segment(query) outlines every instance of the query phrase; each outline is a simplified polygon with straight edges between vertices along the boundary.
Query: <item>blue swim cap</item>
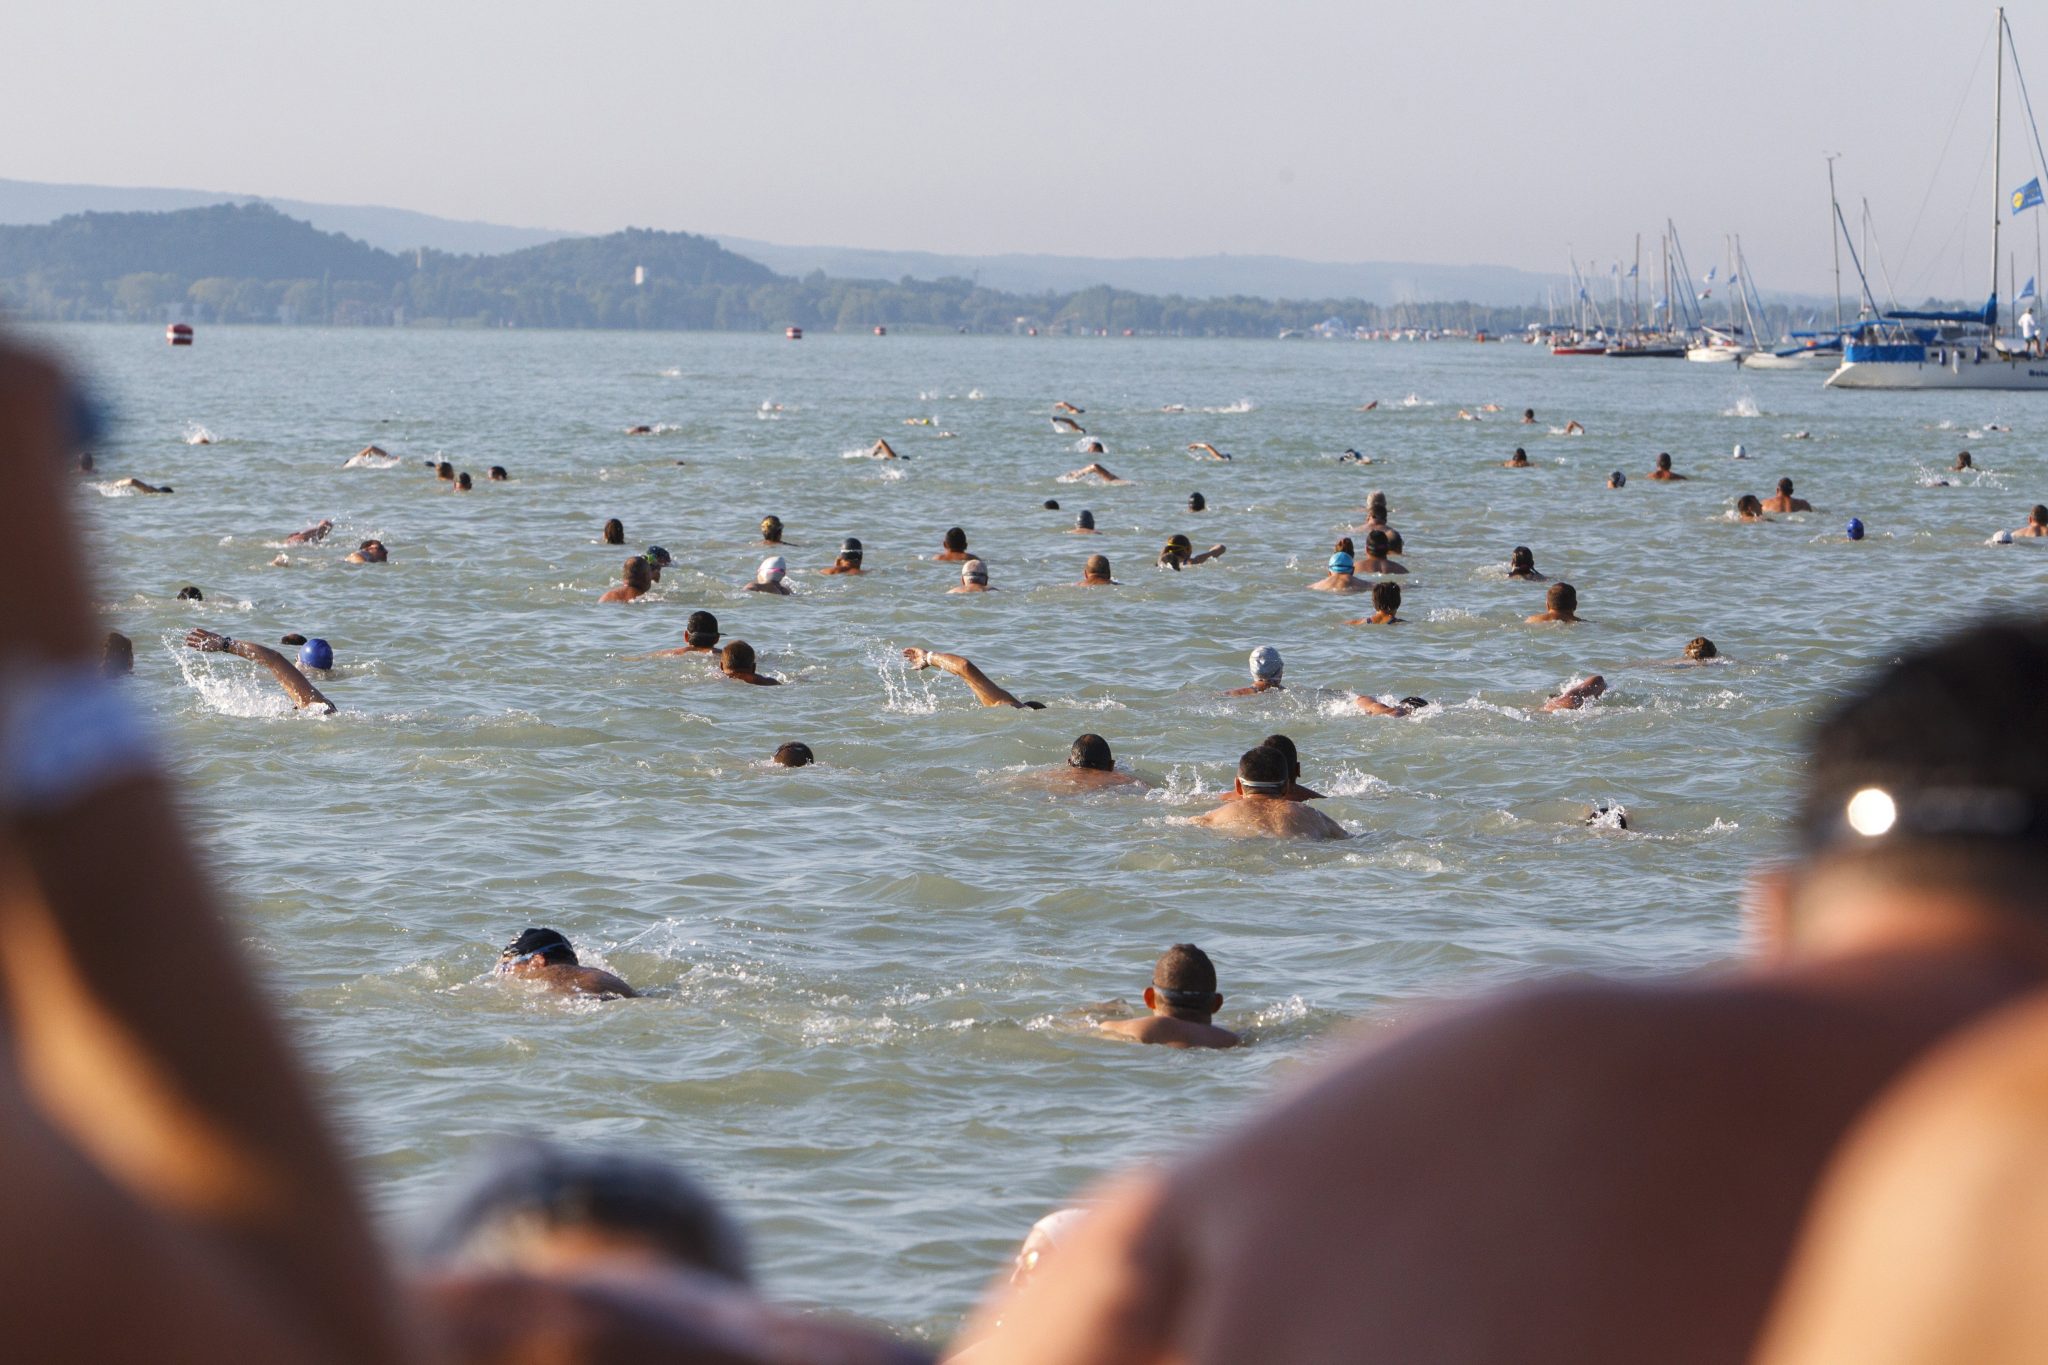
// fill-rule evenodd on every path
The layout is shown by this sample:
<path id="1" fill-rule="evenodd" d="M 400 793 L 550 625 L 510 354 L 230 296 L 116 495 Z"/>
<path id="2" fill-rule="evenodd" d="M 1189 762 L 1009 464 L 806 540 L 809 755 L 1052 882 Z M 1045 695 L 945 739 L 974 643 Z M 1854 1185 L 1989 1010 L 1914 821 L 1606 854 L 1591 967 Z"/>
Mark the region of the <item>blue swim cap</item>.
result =
<path id="1" fill-rule="evenodd" d="M 300 666 L 321 669 L 329 669 L 333 666 L 334 658 L 332 648 L 326 640 L 315 637 L 307 640 L 300 650 L 299 659 Z"/>
<path id="2" fill-rule="evenodd" d="M 1864 538 L 1865 530 L 1863 523 L 1857 518 L 1851 518 L 1846 527 L 1846 534 L 1851 541 L 1858 541 Z"/>
<path id="3" fill-rule="evenodd" d="M 1330 573 L 1352 573 L 1354 569 L 1354 560 L 1352 555 L 1339 550 L 1331 556 L 1328 562 L 1328 569 Z"/>

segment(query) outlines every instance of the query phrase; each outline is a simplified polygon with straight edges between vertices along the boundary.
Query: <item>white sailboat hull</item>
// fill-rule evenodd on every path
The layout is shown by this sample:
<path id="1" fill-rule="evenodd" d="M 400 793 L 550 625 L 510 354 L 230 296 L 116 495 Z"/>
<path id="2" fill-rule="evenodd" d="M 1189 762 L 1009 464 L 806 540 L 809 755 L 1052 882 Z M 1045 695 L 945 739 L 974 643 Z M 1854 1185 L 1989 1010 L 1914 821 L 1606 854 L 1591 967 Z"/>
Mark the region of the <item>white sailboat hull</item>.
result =
<path id="1" fill-rule="evenodd" d="M 1814 351 L 1782 355 L 1759 351 L 1742 356 L 1740 363 L 1745 368 L 1768 370 L 1806 371 L 1831 369 L 1840 364 L 1840 351 Z"/>
<path id="2" fill-rule="evenodd" d="M 1685 358 L 1689 361 L 1699 363 L 1726 363 L 1737 362 L 1748 353 L 1739 348 L 1719 346 L 1694 346 L 1687 350 Z"/>
<path id="3" fill-rule="evenodd" d="M 1826 381 L 1826 387 L 1907 390 L 2048 390 L 2048 358 L 1992 356 L 1977 360 L 1952 355 L 1944 364 L 1893 360 L 1844 362 Z"/>

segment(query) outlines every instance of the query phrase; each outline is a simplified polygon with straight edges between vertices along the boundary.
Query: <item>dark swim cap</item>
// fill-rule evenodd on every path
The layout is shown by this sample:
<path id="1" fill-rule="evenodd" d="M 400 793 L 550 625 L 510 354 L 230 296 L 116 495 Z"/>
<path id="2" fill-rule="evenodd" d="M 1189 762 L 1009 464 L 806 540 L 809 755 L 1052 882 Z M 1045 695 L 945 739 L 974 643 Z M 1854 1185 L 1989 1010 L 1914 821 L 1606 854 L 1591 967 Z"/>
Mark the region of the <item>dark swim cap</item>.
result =
<path id="1" fill-rule="evenodd" d="M 1076 520 L 1076 529 L 1095 529 L 1095 520 L 1091 510 L 1084 509 L 1078 513 Z"/>
<path id="2" fill-rule="evenodd" d="M 1190 512 L 1200 512 L 1206 509 L 1206 501 L 1202 493 L 1197 491 L 1190 494 L 1187 505 Z"/>
<path id="3" fill-rule="evenodd" d="M 674 563 L 671 553 L 659 545 L 651 545 L 646 550 L 645 557 L 649 562 L 666 567 Z"/>
<path id="4" fill-rule="evenodd" d="M 1101 736 L 1090 733 L 1079 736 L 1071 745 L 1068 760 L 1069 767 L 1098 771 L 1112 771 L 1115 766 L 1109 745 Z"/>
<path id="5" fill-rule="evenodd" d="M 1043 502 L 1042 507 L 1047 510 L 1060 510 L 1060 503 L 1055 499 L 1048 499 Z"/>
<path id="6" fill-rule="evenodd" d="M 577 957 L 571 944 L 562 933 L 550 928 L 528 927 L 501 952 L 501 960 L 537 956 L 549 964 L 577 965 Z"/>
<path id="7" fill-rule="evenodd" d="M 706 610 L 693 611 L 686 620 L 684 634 L 686 642 L 692 645 L 707 646 L 716 644 L 720 633 L 718 621 L 714 615 Z"/>
<path id="8" fill-rule="evenodd" d="M 299 659 L 300 666 L 325 670 L 333 667 L 334 656 L 329 642 L 321 638 L 313 637 L 306 640 L 300 652 Z"/>
<path id="9" fill-rule="evenodd" d="M 860 555 L 863 551 L 862 542 L 856 537 L 848 537 L 841 542 L 839 549 L 840 554 Z"/>

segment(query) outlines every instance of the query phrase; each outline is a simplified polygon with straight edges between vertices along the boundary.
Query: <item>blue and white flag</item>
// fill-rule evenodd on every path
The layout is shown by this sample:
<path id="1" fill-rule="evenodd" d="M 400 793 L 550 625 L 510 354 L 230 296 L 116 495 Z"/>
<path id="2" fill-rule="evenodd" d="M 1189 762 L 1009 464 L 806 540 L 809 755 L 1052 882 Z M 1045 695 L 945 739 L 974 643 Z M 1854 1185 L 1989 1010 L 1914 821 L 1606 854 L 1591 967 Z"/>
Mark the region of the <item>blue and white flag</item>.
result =
<path id="1" fill-rule="evenodd" d="M 1579 299 L 1583 301 L 1588 300 L 1589 296 L 1586 288 L 1582 286 L 1578 292 Z"/>
<path id="2" fill-rule="evenodd" d="M 2018 296 L 2020 299 L 2036 297 L 2036 278 L 2030 276 L 2028 280 Z"/>
<path id="3" fill-rule="evenodd" d="M 1627 272 L 1627 278 L 1638 278 L 1638 266 L 1632 263 Z"/>
<path id="4" fill-rule="evenodd" d="M 1739 282 L 1739 274 L 1732 272 L 1728 278 L 1727 283 L 1730 287 L 1736 286 Z"/>
<path id="5" fill-rule="evenodd" d="M 2044 199 L 2043 187 L 2038 176 L 2013 192 L 2011 199 L 2012 210 L 2016 214 L 2043 203 Z"/>
<path id="6" fill-rule="evenodd" d="M 1710 287 L 1714 284 L 1717 277 L 1718 267 L 1710 267 L 1710 268 L 1703 280 L 1703 284 Z"/>

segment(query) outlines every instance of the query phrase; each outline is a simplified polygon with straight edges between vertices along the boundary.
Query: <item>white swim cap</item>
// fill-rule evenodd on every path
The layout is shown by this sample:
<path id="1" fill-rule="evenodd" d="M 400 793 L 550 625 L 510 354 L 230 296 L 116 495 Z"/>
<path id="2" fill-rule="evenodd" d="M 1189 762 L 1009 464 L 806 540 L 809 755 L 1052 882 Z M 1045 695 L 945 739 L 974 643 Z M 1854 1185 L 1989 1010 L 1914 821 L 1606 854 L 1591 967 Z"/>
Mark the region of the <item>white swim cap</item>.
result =
<path id="1" fill-rule="evenodd" d="M 2008 545 L 2013 543 L 2013 535 L 2011 531 L 2006 529 L 1999 529 L 1993 536 L 1990 543 L 2000 545 Z"/>
<path id="2" fill-rule="evenodd" d="M 778 580 L 786 574 L 786 560 L 780 556 L 770 556 L 762 561 L 757 572 L 757 582 L 766 583 Z"/>
<path id="3" fill-rule="evenodd" d="M 1746 448 L 1742 443 L 1738 443 L 1734 446 L 1731 459 L 1746 459 Z"/>
<path id="4" fill-rule="evenodd" d="M 986 584 L 988 577 L 987 567 L 984 561 L 978 558 L 969 558 L 961 563 L 961 576 L 964 582 L 970 582 Z"/>
<path id="5" fill-rule="evenodd" d="M 1283 664 L 1281 656 L 1277 650 L 1270 646 L 1261 646 L 1252 651 L 1249 657 L 1249 664 L 1252 675 L 1256 680 L 1267 681 L 1276 681 L 1282 676 Z"/>

